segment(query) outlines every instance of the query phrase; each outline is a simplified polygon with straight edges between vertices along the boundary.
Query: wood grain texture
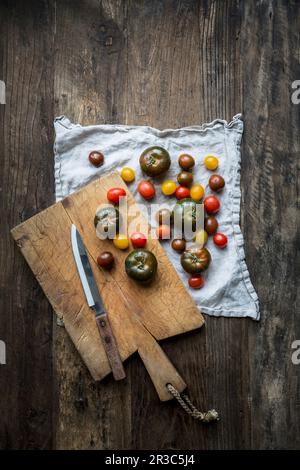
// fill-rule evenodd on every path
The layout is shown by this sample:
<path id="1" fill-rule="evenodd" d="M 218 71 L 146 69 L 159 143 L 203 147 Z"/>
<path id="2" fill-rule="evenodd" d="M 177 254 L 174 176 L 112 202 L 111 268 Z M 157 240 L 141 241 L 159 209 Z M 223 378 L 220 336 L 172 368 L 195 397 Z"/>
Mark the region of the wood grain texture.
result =
<path id="1" fill-rule="evenodd" d="M 245 84 L 243 93 L 245 120 L 249 123 L 246 128 L 244 143 L 245 164 L 243 178 L 244 182 L 251 181 L 250 185 L 245 184 L 243 222 L 250 262 L 253 267 L 254 277 L 261 303 L 262 317 L 260 325 L 249 325 L 249 347 L 251 414 L 251 432 L 252 446 L 256 448 L 288 449 L 299 448 L 300 417 L 299 410 L 300 368 L 292 363 L 292 342 L 300 337 L 300 328 L 298 311 L 299 299 L 299 191 L 300 107 L 291 102 L 292 83 L 300 74 L 300 65 L 299 61 L 300 45 L 299 27 L 300 23 L 300 6 L 298 2 L 263 2 L 258 11 L 251 5 L 245 6 L 244 17 L 249 42 L 243 42 L 243 53 L 248 59 L 244 66 L 245 76 L 251 74 L 254 79 Z"/>
<path id="2" fill-rule="evenodd" d="M 125 122 L 126 83 L 127 77 L 126 38 L 126 2 L 117 1 L 107 5 L 107 10 L 96 0 L 85 2 L 68 0 L 56 3 L 56 30 L 55 41 L 57 49 L 54 59 L 54 67 L 56 71 L 54 79 L 55 115 L 65 114 L 73 120 L 84 124 Z M 58 382 L 57 393 L 58 402 L 56 448 L 131 448 L 131 377 L 134 373 L 128 373 L 125 383 L 114 383 L 109 379 L 95 388 L 85 368 L 80 367 L 82 382 L 82 393 L 88 405 L 80 416 L 72 400 L 72 392 L 66 392 L 67 386 L 62 386 Z M 54 333 L 56 343 L 55 354 L 55 365 L 58 377 L 66 375 L 66 383 L 76 383 L 78 379 L 77 370 L 79 359 L 74 353 L 71 344 L 65 337 L 65 331 L 56 327 Z M 79 436 L 77 430 L 80 419 L 85 419 L 86 425 Z M 69 428 L 70 433 L 63 432 Z M 110 37 L 114 43 L 110 45 Z M 98 398 L 101 394 L 105 399 Z M 118 415 L 118 420 L 114 419 Z"/>
<path id="3" fill-rule="evenodd" d="M 218 117 L 231 119 L 233 114 L 242 111 L 245 119 L 245 133 L 242 150 L 242 221 L 248 267 L 259 295 L 262 317 L 259 324 L 249 320 L 206 318 L 206 327 L 195 333 L 165 341 L 163 347 L 187 382 L 193 399 L 204 409 L 215 405 L 223 419 L 216 425 L 204 427 L 188 418 L 173 402 L 161 405 L 139 358 L 135 356 L 127 366 L 127 382 L 116 384 L 107 377 L 101 384 L 94 385 L 64 329 L 54 326 L 55 403 L 51 403 L 51 333 L 49 329 L 50 309 L 27 268 L 14 248 L 6 226 L 2 224 L 1 249 L 1 288 L 4 292 L 0 325 L 16 365 L 14 369 L 1 369 L 1 390 L 11 389 L 0 404 L 4 425 L 1 429 L 1 447 L 46 447 L 51 445 L 52 428 L 48 418 L 53 405 L 56 417 L 53 446 L 57 448 L 205 449 L 220 448 L 299 448 L 299 416 L 300 368 L 291 362 L 291 342 L 300 338 L 297 304 L 299 298 L 298 277 L 299 203 L 299 106 L 291 103 L 291 83 L 300 78 L 300 15 L 298 2 L 279 0 L 248 1 L 244 0 L 156 0 L 151 2 L 134 0 L 65 0 L 61 2 L 32 2 L 31 9 L 19 2 L 2 2 L 0 62 L 8 90 L 7 103 L 0 111 L 3 159 L 1 216 L 11 227 L 52 202 L 52 117 L 63 114 L 82 124 L 105 123 L 148 124 L 162 128 L 206 122 Z M 29 320 L 36 311 L 44 313 L 45 322 L 38 325 Z M 27 366 L 37 357 L 39 367 L 33 370 Z M 42 382 L 46 385 L 40 389 L 29 384 Z M 41 70 L 47 71 L 47 79 L 39 79 Z M 26 117 L 34 122 L 34 133 L 26 121 Z M 23 322 L 15 322 L 15 311 Z M 39 411 L 30 417 L 29 409 Z M 43 178 L 35 178 L 39 170 Z M 13 281 L 19 288 L 10 288 Z M 29 342 L 34 330 L 34 340 Z"/>
<path id="4" fill-rule="evenodd" d="M 202 2 L 184 1 L 180 2 L 156 2 L 152 9 L 146 1 L 140 9 L 137 2 L 131 3 L 131 14 L 127 30 L 129 39 L 128 43 L 130 62 L 135 64 L 130 69 L 129 102 L 135 105 L 131 112 L 135 117 L 140 108 L 146 111 L 138 122 L 161 128 L 206 122 L 220 116 L 229 119 L 241 109 L 241 72 L 237 58 L 239 54 L 239 43 L 236 39 L 239 34 L 242 13 L 237 2 Z M 199 429 L 199 423 L 191 421 L 179 411 L 170 421 L 171 410 L 165 411 L 165 424 L 158 434 L 156 430 L 158 421 L 162 421 L 162 410 L 151 391 L 143 370 L 139 370 L 144 388 L 133 389 L 133 404 L 134 422 L 137 427 L 134 433 L 134 445 L 138 448 L 167 448 L 172 447 L 191 448 L 210 448 L 241 447 L 249 445 L 249 421 L 250 411 L 245 396 L 248 384 L 247 339 L 247 321 L 209 318 L 201 338 L 191 335 L 176 344 L 173 340 L 164 350 L 174 358 L 180 373 L 184 373 L 191 395 L 202 409 L 216 407 L 223 418 L 221 422 L 207 429 Z M 141 396 L 148 405 L 141 420 L 139 401 Z M 147 433 L 142 430 L 147 421 Z"/>
<path id="5" fill-rule="evenodd" d="M 52 120 L 53 116 L 53 7 L 47 1 L 33 2 L 29 10 L 25 2 L 1 2 L 0 9 L 1 22 L 0 77 L 6 84 L 6 105 L 0 105 L 0 139 L 1 181 L 0 212 L 1 216 L 0 255 L 1 268 L 0 273 L 1 298 L 0 307 L 0 337 L 7 345 L 7 364 L 1 367 L 0 373 L 1 403 L 0 448 L 5 449 L 15 448 L 20 449 L 51 448 L 53 440 L 52 415 L 52 312 L 48 303 L 13 241 L 9 232 L 10 228 L 53 202 L 52 144 L 53 140 Z"/>

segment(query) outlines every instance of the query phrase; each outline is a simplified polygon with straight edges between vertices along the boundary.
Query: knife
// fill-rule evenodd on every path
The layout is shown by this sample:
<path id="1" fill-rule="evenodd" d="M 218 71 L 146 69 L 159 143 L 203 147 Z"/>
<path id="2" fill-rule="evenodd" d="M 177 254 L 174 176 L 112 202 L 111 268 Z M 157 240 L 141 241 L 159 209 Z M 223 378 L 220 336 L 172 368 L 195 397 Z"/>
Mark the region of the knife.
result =
<path id="1" fill-rule="evenodd" d="M 115 338 L 112 331 L 109 320 L 102 301 L 93 273 L 83 241 L 75 225 L 72 223 L 71 230 L 71 239 L 73 254 L 87 302 L 90 308 L 94 311 L 97 324 L 102 340 L 105 351 L 115 380 L 120 380 L 125 378 L 126 376 Z"/>

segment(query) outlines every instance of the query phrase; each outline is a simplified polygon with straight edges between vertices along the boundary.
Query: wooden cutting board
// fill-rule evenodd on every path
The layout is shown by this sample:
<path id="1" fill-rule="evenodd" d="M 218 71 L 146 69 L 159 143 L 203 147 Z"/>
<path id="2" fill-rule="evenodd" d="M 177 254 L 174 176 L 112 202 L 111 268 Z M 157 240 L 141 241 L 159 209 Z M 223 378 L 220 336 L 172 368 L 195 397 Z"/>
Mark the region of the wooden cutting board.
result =
<path id="1" fill-rule="evenodd" d="M 123 187 L 128 195 L 128 205 L 136 214 L 129 219 L 129 226 L 134 219 L 141 226 L 145 225 L 145 220 L 128 188 L 116 171 L 96 180 L 80 190 L 12 229 L 12 235 L 57 314 L 64 321 L 65 327 L 94 379 L 98 381 L 109 373 L 110 369 L 93 313 L 87 305 L 73 257 L 70 235 L 71 224 L 74 223 L 81 234 L 89 255 L 90 260 L 117 342 L 121 357 L 124 361 L 137 350 L 140 355 L 162 400 L 171 399 L 164 385 L 170 380 L 180 391 L 185 388 L 185 384 L 165 356 L 155 340 L 160 340 L 201 327 L 205 321 L 183 285 L 160 243 L 154 239 L 149 239 L 147 248 L 154 252 L 158 260 L 158 270 L 156 280 L 150 286 L 142 286 L 129 279 L 125 272 L 124 261 L 130 250 L 122 251 L 117 249 L 110 240 L 99 240 L 96 236 L 93 221 L 96 209 L 102 203 L 107 203 L 106 194 L 108 189 L 115 187 Z M 98 269 L 96 259 L 100 251 L 111 251 L 115 257 L 115 267 L 109 272 Z"/>

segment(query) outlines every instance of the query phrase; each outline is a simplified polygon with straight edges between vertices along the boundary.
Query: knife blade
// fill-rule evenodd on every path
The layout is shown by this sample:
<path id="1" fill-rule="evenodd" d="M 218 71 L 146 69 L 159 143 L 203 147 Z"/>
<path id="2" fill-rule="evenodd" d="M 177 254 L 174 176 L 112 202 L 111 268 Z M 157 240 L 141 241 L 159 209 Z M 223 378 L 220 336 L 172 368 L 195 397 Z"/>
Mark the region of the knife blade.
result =
<path id="1" fill-rule="evenodd" d="M 71 241 L 73 253 L 79 275 L 88 306 L 93 309 L 98 328 L 100 333 L 105 351 L 115 380 L 120 380 L 126 377 L 124 369 L 117 345 L 101 296 L 99 292 L 83 241 L 75 225 L 72 223 L 71 230 Z"/>

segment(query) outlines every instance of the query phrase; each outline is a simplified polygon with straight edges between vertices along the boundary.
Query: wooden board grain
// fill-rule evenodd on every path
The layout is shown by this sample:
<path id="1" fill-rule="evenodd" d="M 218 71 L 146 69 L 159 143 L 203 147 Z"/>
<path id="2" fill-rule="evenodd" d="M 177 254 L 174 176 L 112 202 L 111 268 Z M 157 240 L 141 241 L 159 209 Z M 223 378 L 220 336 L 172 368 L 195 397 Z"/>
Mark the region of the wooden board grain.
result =
<path id="1" fill-rule="evenodd" d="M 129 250 L 119 250 L 113 245 L 111 240 L 99 240 L 95 233 L 94 216 L 100 204 L 107 204 L 106 192 L 113 187 L 122 187 L 127 191 L 128 203 L 128 215 L 128 227 L 148 226 L 126 185 L 117 172 L 112 172 L 100 178 L 68 197 L 11 230 L 13 236 L 58 316 L 62 319 L 69 334 L 94 379 L 99 381 L 111 371 L 99 334 L 93 313 L 87 305 L 73 256 L 70 237 L 72 222 L 76 225 L 82 236 L 93 267 L 95 277 L 117 341 L 121 357 L 124 361 L 137 350 L 145 363 L 161 399 L 167 400 L 171 398 L 164 385 L 170 381 L 181 390 L 186 386 L 175 376 L 172 382 L 172 367 L 168 365 L 155 344 L 154 338 L 160 340 L 201 327 L 205 321 L 185 288 L 158 240 L 149 237 L 147 246 L 158 258 L 158 271 L 154 282 L 147 286 L 142 286 L 127 277 L 124 267 L 124 263 Z M 109 250 L 115 255 L 115 265 L 110 272 L 98 269 L 96 260 L 99 253 Z M 181 306 L 185 305 L 184 316 Z"/>

